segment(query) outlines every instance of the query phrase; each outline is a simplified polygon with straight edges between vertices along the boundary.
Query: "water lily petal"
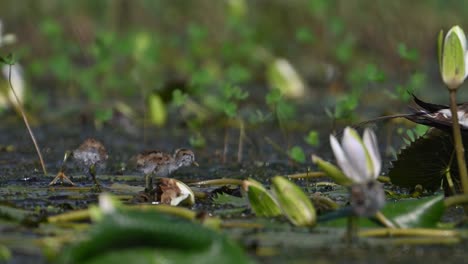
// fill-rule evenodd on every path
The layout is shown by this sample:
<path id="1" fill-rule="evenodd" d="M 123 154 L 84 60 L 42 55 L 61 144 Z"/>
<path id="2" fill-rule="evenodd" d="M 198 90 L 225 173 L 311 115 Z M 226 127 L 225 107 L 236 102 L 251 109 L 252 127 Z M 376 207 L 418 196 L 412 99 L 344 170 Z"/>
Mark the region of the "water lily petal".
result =
<path id="1" fill-rule="evenodd" d="M 381 156 L 379 151 L 377 139 L 375 134 L 372 129 L 365 129 L 363 137 L 364 144 L 367 150 L 373 165 L 373 177 L 376 178 L 379 176 L 381 168 Z"/>
<path id="2" fill-rule="evenodd" d="M 465 77 L 464 75 L 465 79 L 468 75 L 468 52 L 465 52 Z"/>
<path id="3" fill-rule="evenodd" d="M 356 174 L 352 176 L 359 179 L 355 182 L 363 182 L 371 178 L 373 173 L 373 165 L 362 141 L 358 134 L 353 128 L 347 127 L 344 132 L 342 143 L 343 150 L 346 158 Z"/>
<path id="4" fill-rule="evenodd" d="M 467 48 L 467 42 L 465 34 L 463 30 L 459 25 L 452 27 L 447 34 L 446 39 L 451 34 L 456 34 L 460 41 L 461 46 L 463 50 L 466 50 Z"/>
<path id="5" fill-rule="evenodd" d="M 359 177 L 355 176 L 357 174 L 356 173 L 348 161 L 341 146 L 336 138 L 332 135 L 330 135 L 330 142 L 333 152 L 338 164 L 346 176 L 349 178 L 354 182 L 359 181 Z"/>

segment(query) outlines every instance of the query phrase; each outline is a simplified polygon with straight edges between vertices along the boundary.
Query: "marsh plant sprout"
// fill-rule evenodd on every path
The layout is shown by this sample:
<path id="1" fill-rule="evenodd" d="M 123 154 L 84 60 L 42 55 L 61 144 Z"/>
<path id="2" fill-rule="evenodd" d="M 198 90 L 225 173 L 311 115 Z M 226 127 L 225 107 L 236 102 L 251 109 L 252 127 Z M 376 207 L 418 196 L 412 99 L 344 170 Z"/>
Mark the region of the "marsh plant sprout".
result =
<path id="1" fill-rule="evenodd" d="M 438 38 L 438 53 L 439 67 L 442 78 L 449 91 L 450 97 L 450 106 L 452 121 L 454 141 L 461 181 L 464 193 L 468 195 L 468 176 L 464 154 L 464 149 L 462 141 L 460 127 L 458 119 L 458 109 L 456 101 L 456 90 L 462 85 L 468 74 L 468 67 L 467 63 L 468 59 L 467 46 L 467 42 L 465 34 L 461 27 L 457 26 L 452 27 L 444 38 L 442 29 L 440 32 Z"/>
<path id="2" fill-rule="evenodd" d="M 332 149 L 338 164 L 344 173 L 352 182 L 350 189 L 350 202 L 354 216 L 359 216 L 370 217 L 376 215 L 385 203 L 385 195 L 382 184 L 377 181 L 381 168 L 381 157 L 376 136 L 371 129 L 365 128 L 362 140 L 356 130 L 346 126 L 341 144 L 338 141 L 335 136 L 330 135 L 330 141 Z M 347 237 L 349 241 L 353 240 L 356 235 L 357 228 L 356 223 L 356 218 L 350 215 L 348 223 Z"/>

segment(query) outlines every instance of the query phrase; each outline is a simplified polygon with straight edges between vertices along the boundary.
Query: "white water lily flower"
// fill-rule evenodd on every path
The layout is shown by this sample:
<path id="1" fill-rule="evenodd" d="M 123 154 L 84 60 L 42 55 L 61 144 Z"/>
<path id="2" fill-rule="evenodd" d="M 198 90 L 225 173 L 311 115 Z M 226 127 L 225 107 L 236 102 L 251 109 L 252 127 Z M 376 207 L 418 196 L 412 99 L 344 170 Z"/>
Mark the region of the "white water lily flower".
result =
<path id="1" fill-rule="evenodd" d="M 365 129 L 362 140 L 354 128 L 346 127 L 344 133 L 341 145 L 333 135 L 330 135 L 330 140 L 331 146 L 338 164 L 346 176 L 350 178 L 355 183 L 362 183 L 371 180 L 375 180 L 379 175 L 381 168 L 381 158 L 376 137 L 374 133 L 371 129 Z"/>
<path id="2" fill-rule="evenodd" d="M 16 106 L 18 105 L 18 102 L 14 96 L 13 92 L 10 88 L 8 82 L 10 69 L 10 65 L 5 65 L 1 68 L 4 81 L 4 86 L 0 88 L 0 109 L 5 108 L 11 103 Z M 15 91 L 17 96 L 21 103 L 23 102 L 25 95 L 25 83 L 23 75 L 23 70 L 21 66 L 17 64 L 13 64 L 15 65 L 11 65 L 11 83 Z"/>
<path id="3" fill-rule="evenodd" d="M 457 89 L 464 81 L 468 74 L 468 65 L 467 40 L 464 32 L 460 26 L 453 26 L 443 39 L 443 31 L 440 32 L 438 42 L 438 51 L 440 71 L 444 82 L 450 89 Z"/>

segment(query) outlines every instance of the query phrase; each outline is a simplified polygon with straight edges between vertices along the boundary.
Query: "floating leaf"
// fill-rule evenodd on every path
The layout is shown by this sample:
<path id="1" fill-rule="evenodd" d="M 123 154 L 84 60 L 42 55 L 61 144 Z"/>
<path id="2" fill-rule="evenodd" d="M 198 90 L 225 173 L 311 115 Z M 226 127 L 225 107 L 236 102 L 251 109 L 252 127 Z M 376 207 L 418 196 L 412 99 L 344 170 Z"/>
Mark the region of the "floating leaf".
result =
<path id="1" fill-rule="evenodd" d="M 388 173 L 392 183 L 399 186 L 409 188 L 413 188 L 418 184 L 431 191 L 435 191 L 441 186 L 441 182 L 444 182 L 444 186 L 447 186 L 444 172 L 449 168 L 456 190 L 460 190 L 460 184 L 456 159 L 452 157 L 454 149 L 452 138 L 448 133 L 435 129 L 431 129 L 426 135 L 418 138 L 410 145 L 402 149 L 397 156 L 397 160 L 392 162 L 392 167 Z M 465 135 L 463 141 L 466 149 L 468 146 L 468 137 Z"/>
<path id="2" fill-rule="evenodd" d="M 25 210 L 11 207 L 7 206 L 0 205 L 0 219 L 4 219 L 11 220 L 19 222 L 22 222 L 33 216 L 33 212 Z"/>
<path id="3" fill-rule="evenodd" d="M 311 201 L 308 196 L 304 193 L 302 189 L 295 184 L 285 178 L 280 176 L 277 176 L 272 179 L 272 185 L 273 191 L 281 208 L 283 212 L 294 225 L 299 226 L 311 226 L 315 225 L 316 219 L 316 212 L 314 207 Z"/>
<path id="4" fill-rule="evenodd" d="M 91 229 L 89 238 L 66 249 L 60 260 L 61 263 L 107 263 L 111 260 L 116 260 L 117 255 L 134 263 L 252 263 L 238 246 L 225 236 L 212 230 L 185 220 L 169 217 L 155 211 L 117 210 L 116 212 L 106 214 L 102 220 Z M 121 258 L 114 262 L 122 262 Z"/>
<path id="5" fill-rule="evenodd" d="M 247 196 L 252 210 L 257 216 L 269 217 L 273 217 L 281 215 L 281 210 L 279 207 L 277 202 L 271 194 L 265 188 L 262 184 L 252 179 L 249 179 L 244 181 L 243 185 L 243 189 L 247 192 Z"/>
<path id="6" fill-rule="evenodd" d="M 444 202 L 444 195 L 438 195 L 420 199 L 401 200 L 396 202 L 387 202 L 386 206 L 382 209 L 382 213 L 402 228 L 410 228 L 415 227 L 428 228 L 435 227 L 437 223 L 443 215 L 445 209 Z"/>
<path id="7" fill-rule="evenodd" d="M 418 199 L 407 199 L 395 201 L 388 201 L 381 211 L 391 222 L 402 228 L 414 228 L 418 227 L 423 228 L 430 228 L 435 227 L 440 220 L 445 210 L 443 195 L 439 195 Z M 336 227 L 345 227 L 347 224 L 347 217 L 351 215 L 352 211 L 350 207 L 346 207 L 322 216 L 319 219 L 322 225 Z M 359 219 L 359 225 L 363 227 L 374 227 L 378 225 L 375 221 L 371 221 L 367 218 L 363 217 Z"/>
<path id="8" fill-rule="evenodd" d="M 217 194 L 213 199 L 213 201 L 215 204 L 224 205 L 231 205 L 237 207 L 242 207 L 247 206 L 246 200 L 244 198 L 231 195 L 224 193 L 219 193 L 221 194 Z"/>

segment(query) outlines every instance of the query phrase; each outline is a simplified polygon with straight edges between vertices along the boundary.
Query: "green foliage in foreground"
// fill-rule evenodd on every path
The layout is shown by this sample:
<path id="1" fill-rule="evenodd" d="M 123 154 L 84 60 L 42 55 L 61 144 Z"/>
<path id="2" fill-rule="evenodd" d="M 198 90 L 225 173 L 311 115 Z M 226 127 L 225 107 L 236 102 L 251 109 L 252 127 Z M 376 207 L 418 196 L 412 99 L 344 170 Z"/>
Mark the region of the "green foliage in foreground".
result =
<path id="1" fill-rule="evenodd" d="M 118 211 L 104 215 L 103 219 L 93 227 L 89 234 L 89 238 L 66 249 L 60 260 L 60 263 L 102 263 L 121 262 L 126 259 L 133 263 L 252 263 L 239 246 L 229 239 L 225 235 L 186 220 L 172 218 L 157 212 L 129 210 Z"/>

